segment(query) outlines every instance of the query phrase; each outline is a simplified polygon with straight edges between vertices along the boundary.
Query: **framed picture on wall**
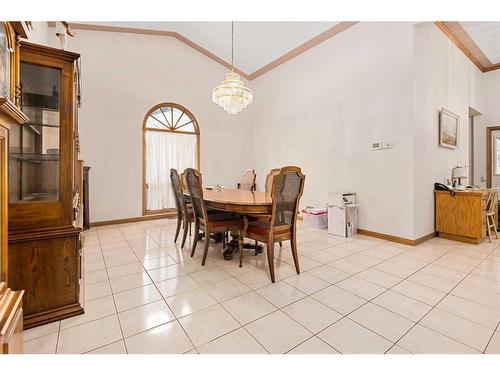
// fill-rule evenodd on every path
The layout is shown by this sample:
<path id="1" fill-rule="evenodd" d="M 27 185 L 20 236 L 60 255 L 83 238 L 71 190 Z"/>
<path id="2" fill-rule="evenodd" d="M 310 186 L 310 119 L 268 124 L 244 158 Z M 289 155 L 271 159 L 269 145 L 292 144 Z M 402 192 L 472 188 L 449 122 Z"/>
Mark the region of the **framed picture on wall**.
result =
<path id="1" fill-rule="evenodd" d="M 443 108 L 440 112 L 439 117 L 439 145 L 446 148 L 456 149 L 458 145 L 459 128 L 459 124 L 460 120 L 459 116 Z"/>

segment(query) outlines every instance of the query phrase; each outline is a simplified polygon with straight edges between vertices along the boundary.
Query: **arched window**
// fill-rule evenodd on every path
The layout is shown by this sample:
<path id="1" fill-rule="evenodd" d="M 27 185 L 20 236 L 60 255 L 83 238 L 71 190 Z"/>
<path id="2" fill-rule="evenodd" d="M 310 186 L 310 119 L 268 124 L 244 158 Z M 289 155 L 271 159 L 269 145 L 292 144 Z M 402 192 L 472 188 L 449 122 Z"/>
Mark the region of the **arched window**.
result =
<path id="1" fill-rule="evenodd" d="M 175 202 L 170 180 L 170 168 L 176 168 L 180 174 L 187 168 L 199 168 L 199 129 L 198 124 L 193 114 L 181 105 L 173 103 L 160 103 L 149 110 L 145 117 L 143 125 L 143 214 L 167 212 L 175 208 Z"/>

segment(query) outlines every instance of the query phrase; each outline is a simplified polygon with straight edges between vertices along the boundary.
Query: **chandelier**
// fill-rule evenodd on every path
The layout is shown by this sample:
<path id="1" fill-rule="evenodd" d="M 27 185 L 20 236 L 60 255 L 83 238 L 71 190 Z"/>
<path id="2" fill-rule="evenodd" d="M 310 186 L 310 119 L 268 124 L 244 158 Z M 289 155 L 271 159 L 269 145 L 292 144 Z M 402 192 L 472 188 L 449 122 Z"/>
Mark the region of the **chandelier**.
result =
<path id="1" fill-rule="evenodd" d="M 227 73 L 225 78 L 220 85 L 213 89 L 212 94 L 212 98 L 213 102 L 223 108 L 226 113 L 231 114 L 237 114 L 247 107 L 253 100 L 253 94 L 252 90 L 246 87 L 240 77 L 240 75 L 234 72 L 234 22 L 231 22 L 231 72 Z"/>

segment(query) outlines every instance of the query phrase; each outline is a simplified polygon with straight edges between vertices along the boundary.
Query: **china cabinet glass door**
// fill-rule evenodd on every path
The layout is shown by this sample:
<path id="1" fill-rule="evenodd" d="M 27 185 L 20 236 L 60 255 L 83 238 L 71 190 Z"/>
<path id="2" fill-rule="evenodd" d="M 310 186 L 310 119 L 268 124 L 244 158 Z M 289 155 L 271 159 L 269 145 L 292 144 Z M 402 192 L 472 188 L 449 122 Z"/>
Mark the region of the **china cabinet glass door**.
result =
<path id="1" fill-rule="evenodd" d="M 60 111 L 61 69 L 21 62 L 21 109 L 31 120 L 23 125 L 11 127 L 9 147 L 9 203 L 24 202 L 55 201 L 59 200 L 60 128 Z"/>

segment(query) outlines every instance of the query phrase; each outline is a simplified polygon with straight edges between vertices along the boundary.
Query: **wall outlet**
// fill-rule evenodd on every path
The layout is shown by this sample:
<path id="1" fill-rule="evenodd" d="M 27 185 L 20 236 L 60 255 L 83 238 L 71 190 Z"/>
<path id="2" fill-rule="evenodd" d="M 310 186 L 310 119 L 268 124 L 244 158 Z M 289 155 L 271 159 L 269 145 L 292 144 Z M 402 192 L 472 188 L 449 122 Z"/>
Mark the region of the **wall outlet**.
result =
<path id="1" fill-rule="evenodd" d="M 392 142 L 381 142 L 381 145 L 383 149 L 387 149 L 392 148 Z"/>
<path id="2" fill-rule="evenodd" d="M 380 150 L 382 147 L 381 142 L 372 142 L 372 150 Z"/>

